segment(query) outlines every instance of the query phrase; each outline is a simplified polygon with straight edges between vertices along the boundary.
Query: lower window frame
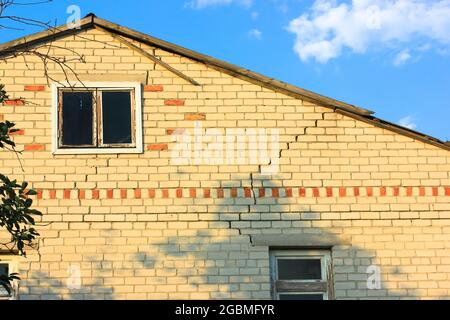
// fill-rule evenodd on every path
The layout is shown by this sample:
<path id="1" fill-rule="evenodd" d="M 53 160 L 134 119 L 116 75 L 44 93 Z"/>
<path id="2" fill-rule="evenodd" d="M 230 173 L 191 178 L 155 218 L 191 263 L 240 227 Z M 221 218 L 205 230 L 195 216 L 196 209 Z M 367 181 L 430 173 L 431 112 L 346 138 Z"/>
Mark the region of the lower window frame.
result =
<path id="1" fill-rule="evenodd" d="M 270 249 L 270 271 L 272 298 L 275 300 L 280 300 L 280 295 L 291 295 L 298 294 L 302 295 L 315 294 L 323 294 L 323 300 L 333 300 L 333 275 L 331 250 L 317 249 L 318 250 L 304 249 Z M 294 259 L 315 259 L 320 258 L 321 262 L 321 280 L 278 280 L 277 262 L 279 257 L 288 257 Z"/>
<path id="2" fill-rule="evenodd" d="M 8 271 L 9 275 L 13 274 L 14 273 L 19 273 L 19 263 L 17 259 L 17 257 L 11 257 L 7 255 L 0 254 L 0 264 L 7 264 L 8 266 Z M 19 280 L 14 280 L 12 283 L 12 291 L 11 295 L 7 296 L 0 296 L 0 301 L 5 300 L 18 300 L 19 298 Z"/>

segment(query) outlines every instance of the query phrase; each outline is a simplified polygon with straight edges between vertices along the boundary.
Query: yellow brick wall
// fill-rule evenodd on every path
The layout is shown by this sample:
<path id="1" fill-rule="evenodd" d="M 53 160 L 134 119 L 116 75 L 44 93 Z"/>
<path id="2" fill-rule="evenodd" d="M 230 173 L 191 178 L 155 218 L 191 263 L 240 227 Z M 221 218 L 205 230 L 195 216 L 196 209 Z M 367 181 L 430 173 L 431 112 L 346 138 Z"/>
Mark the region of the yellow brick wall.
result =
<path id="1" fill-rule="evenodd" d="M 203 64 L 157 49 L 137 44 L 203 85 L 194 86 L 97 30 L 92 30 L 53 42 L 50 53 L 70 57 L 64 46 L 84 55 L 86 63 L 70 63 L 82 79 L 92 75 L 137 76 L 146 79 L 143 108 L 145 153 L 138 155 L 52 155 L 51 90 L 43 73 L 43 63 L 36 57 L 16 58 L 0 63 L 0 82 L 5 84 L 11 99 L 25 99 L 26 105 L 3 105 L 0 110 L 5 119 L 16 122 L 23 132 L 15 136 L 24 170 L 11 152 L 0 152 L 2 173 L 30 182 L 39 193 L 35 203 L 44 214 L 40 226 L 39 254 L 31 249 L 21 263 L 21 299 L 95 298 L 164 299 L 270 298 L 269 248 L 251 244 L 251 236 L 259 234 L 322 234 L 324 238 L 335 239 L 337 245 L 332 250 L 336 298 L 450 298 L 450 152 L 336 113 L 330 109 L 284 95 L 216 71 Z M 280 172 L 270 179 L 260 174 L 260 165 L 194 165 L 178 166 L 171 164 L 171 154 L 174 144 L 170 131 L 194 127 L 194 121 L 187 119 L 201 119 L 203 128 L 217 128 L 223 132 L 228 128 L 276 128 L 280 130 L 281 153 Z M 382 290 L 367 290 L 367 267 L 375 264 L 382 268 Z M 82 286 L 80 290 L 67 289 L 68 269 L 75 265 L 81 269 Z M 50 63 L 48 67 L 50 76 L 61 79 L 62 73 L 58 66 Z M 339 244 L 345 237 L 351 244 Z"/>

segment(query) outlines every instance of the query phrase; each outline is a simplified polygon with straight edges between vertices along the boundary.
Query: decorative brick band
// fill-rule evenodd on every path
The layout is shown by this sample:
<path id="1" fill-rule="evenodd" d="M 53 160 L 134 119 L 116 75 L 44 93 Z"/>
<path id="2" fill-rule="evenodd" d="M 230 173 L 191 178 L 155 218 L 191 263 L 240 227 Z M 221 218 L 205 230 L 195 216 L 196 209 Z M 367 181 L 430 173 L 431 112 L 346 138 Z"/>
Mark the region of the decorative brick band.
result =
<path id="1" fill-rule="evenodd" d="M 4 119 L 4 115 L 2 114 L 0 114 L 0 121 L 3 121 Z"/>
<path id="2" fill-rule="evenodd" d="M 24 91 L 45 91 L 45 86 L 43 85 L 26 85 L 28 86 L 24 86 Z"/>
<path id="3" fill-rule="evenodd" d="M 450 197 L 450 187 L 320 187 L 322 188 L 304 187 L 282 188 L 279 187 L 257 188 L 244 187 L 246 188 L 196 188 L 154 189 L 84 189 L 74 190 L 70 189 L 58 190 L 37 190 L 37 199 L 135 199 L 165 199 L 198 198 L 209 199 L 240 198 L 322 198 L 383 197 Z"/>

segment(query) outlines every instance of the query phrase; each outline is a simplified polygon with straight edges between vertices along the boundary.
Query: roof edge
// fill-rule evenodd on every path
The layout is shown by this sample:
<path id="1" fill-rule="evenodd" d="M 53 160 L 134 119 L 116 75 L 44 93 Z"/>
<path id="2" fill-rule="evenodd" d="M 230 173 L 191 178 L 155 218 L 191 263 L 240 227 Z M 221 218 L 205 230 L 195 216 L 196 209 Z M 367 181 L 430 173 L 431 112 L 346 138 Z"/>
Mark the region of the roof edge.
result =
<path id="1" fill-rule="evenodd" d="M 97 17 L 94 20 L 94 24 L 137 41 L 145 43 L 149 45 L 157 47 L 166 51 L 181 55 L 196 61 L 204 63 L 208 65 L 219 69 L 224 72 L 236 77 L 258 84 L 273 90 L 280 91 L 283 93 L 312 102 L 320 104 L 326 107 L 344 109 L 362 115 L 370 115 L 375 113 L 369 110 L 327 97 L 284 82 L 265 76 L 261 74 L 204 54 L 199 53 L 181 46 L 176 45 L 155 37 L 131 29 Z"/>
<path id="2" fill-rule="evenodd" d="M 337 112 L 372 125 L 386 129 L 435 146 L 450 151 L 450 141 L 446 142 L 430 136 L 372 116 L 375 112 L 321 95 L 281 81 L 265 76 L 261 74 L 215 58 L 197 52 L 145 34 L 106 20 L 99 18 L 94 14 L 90 13 L 80 21 L 80 27 L 75 29 L 69 27 L 64 25 L 23 37 L 0 45 L 0 58 L 12 54 L 16 51 L 35 44 L 46 41 L 51 38 L 62 36 L 80 31 L 97 25 L 112 32 L 151 46 L 157 47 L 169 52 L 180 55 L 205 64 L 219 71 L 221 71 L 230 75 L 287 95 L 333 109 Z"/>

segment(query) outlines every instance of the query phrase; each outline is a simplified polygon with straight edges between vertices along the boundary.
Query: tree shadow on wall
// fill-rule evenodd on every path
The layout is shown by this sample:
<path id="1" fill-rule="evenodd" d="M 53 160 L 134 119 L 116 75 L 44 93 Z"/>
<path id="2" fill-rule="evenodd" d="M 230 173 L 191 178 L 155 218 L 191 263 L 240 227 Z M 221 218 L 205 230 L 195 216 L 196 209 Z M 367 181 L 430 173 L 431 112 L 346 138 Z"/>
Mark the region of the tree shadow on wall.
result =
<path id="1" fill-rule="evenodd" d="M 162 293 L 166 294 L 168 299 L 272 299 L 271 288 L 269 255 L 270 247 L 252 244 L 252 238 L 256 235 L 315 235 L 335 244 L 330 250 L 333 262 L 333 283 L 335 299 L 394 299 L 407 298 L 416 299 L 419 295 L 417 290 L 407 283 L 407 273 L 402 272 L 401 267 L 381 267 L 381 287 L 375 290 L 368 289 L 368 283 L 371 266 L 382 266 L 382 262 L 377 256 L 375 251 L 345 243 L 341 232 L 351 224 L 350 220 L 339 220 L 334 228 L 326 228 L 318 213 L 310 211 L 307 204 L 295 203 L 292 198 L 260 197 L 259 188 L 264 187 L 285 190 L 279 186 L 276 179 L 253 181 L 248 185 L 249 177 L 243 176 L 240 188 L 252 188 L 252 198 L 245 198 L 245 191 L 241 191 L 236 198 L 210 199 L 197 199 L 195 203 L 199 205 L 212 205 L 213 209 L 205 213 L 198 213 L 199 221 L 183 221 L 183 213 L 179 213 L 179 222 L 185 222 L 185 228 L 177 230 L 177 234 L 167 238 L 167 245 L 158 246 L 159 255 L 155 261 L 155 255 L 146 255 L 146 261 L 153 261 L 157 267 L 166 270 L 167 275 L 163 282 L 170 285 L 165 292 L 160 292 L 155 296 L 149 295 L 149 298 L 160 298 Z M 403 281 L 397 289 L 388 289 L 385 283 Z M 292 248 L 287 246 L 283 249 L 311 249 L 311 245 L 298 244 Z M 237 186 L 221 183 L 222 187 L 229 190 Z M 184 199 L 186 205 L 192 204 L 191 199 Z"/>
<path id="2" fill-rule="evenodd" d="M 189 198 L 177 199 L 177 204 L 183 202 L 187 206 L 199 206 L 210 209 L 197 212 L 198 219 L 184 219 L 185 212 L 179 212 L 177 221 L 163 217 L 174 213 L 160 215 L 160 220 L 173 224 L 167 234 L 164 229 L 156 236 L 143 234 L 148 240 L 145 245 L 140 245 L 138 251 L 126 257 L 123 261 L 107 261 L 106 256 L 87 256 L 85 263 L 81 263 L 82 284 L 80 290 L 71 290 L 67 288 L 68 273 L 56 277 L 50 272 L 32 272 L 30 278 L 25 281 L 29 296 L 45 299 L 122 299 L 129 297 L 129 292 L 142 293 L 135 298 L 158 299 L 272 299 L 271 291 L 269 247 L 251 242 L 258 235 L 283 235 L 287 236 L 308 235 L 325 238 L 336 246 L 332 246 L 334 294 L 336 299 L 415 299 L 423 295 L 408 282 L 409 275 L 399 267 L 382 267 L 388 263 L 377 256 L 375 251 L 345 243 L 342 231 L 351 225 L 351 220 L 337 220 L 333 227 L 326 225 L 327 221 L 320 220 L 320 214 L 309 209 L 308 203 L 296 203 L 295 198 L 260 196 L 259 188 L 285 190 L 279 186 L 277 177 L 270 180 L 254 180 L 251 184 L 248 176 L 242 176 L 238 194 L 234 197 Z M 382 278 L 380 289 L 370 290 L 367 286 L 369 266 L 381 266 Z M 287 249 L 311 249 L 311 245 L 299 243 L 292 247 L 283 247 Z M 225 194 L 230 195 L 236 184 L 229 185 L 225 182 L 220 186 L 225 189 Z M 243 187 L 252 189 L 252 197 L 246 197 Z M 69 268 L 70 264 L 63 262 L 60 269 Z M 134 278 L 132 283 L 125 283 L 125 277 Z M 361 235 L 361 228 L 355 228 L 357 235 Z M 118 237 L 112 233 L 109 237 Z M 389 243 L 385 249 L 390 250 Z"/>

